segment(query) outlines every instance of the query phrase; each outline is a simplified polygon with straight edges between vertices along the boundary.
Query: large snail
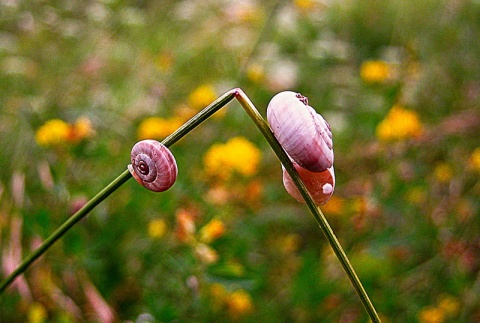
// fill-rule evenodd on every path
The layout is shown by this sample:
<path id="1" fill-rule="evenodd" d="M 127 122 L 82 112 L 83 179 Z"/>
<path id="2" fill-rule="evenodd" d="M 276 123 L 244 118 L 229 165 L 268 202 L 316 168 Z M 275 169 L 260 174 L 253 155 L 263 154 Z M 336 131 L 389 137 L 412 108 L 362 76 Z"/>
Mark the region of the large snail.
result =
<path id="1" fill-rule="evenodd" d="M 128 169 L 137 182 L 149 190 L 157 192 L 162 192 L 167 190 L 175 183 L 178 172 L 178 170 L 174 156 L 168 148 L 159 142 L 154 140 L 142 140 L 134 145 L 131 152 L 131 164 L 128 165 Z"/>
<path id="2" fill-rule="evenodd" d="M 334 158 L 332 136 L 330 127 L 320 114 L 317 113 L 312 107 L 308 105 L 308 99 L 300 94 L 289 91 L 285 91 L 279 93 L 272 98 L 267 108 L 267 118 L 273 132 L 278 141 L 293 160 L 306 169 L 315 172 L 321 172 L 332 166 Z"/>
<path id="3" fill-rule="evenodd" d="M 300 94 L 290 91 L 284 91 L 274 96 L 267 107 L 267 118 L 273 133 L 284 149 L 293 161 L 294 166 L 298 172 L 307 189 L 312 196 L 316 204 L 325 204 L 334 192 L 335 180 L 333 165 L 334 157 L 332 135 L 329 124 L 308 104 L 308 99 Z M 299 201 L 304 200 L 285 169 L 283 167 L 283 179 L 284 185 L 289 194 Z"/>

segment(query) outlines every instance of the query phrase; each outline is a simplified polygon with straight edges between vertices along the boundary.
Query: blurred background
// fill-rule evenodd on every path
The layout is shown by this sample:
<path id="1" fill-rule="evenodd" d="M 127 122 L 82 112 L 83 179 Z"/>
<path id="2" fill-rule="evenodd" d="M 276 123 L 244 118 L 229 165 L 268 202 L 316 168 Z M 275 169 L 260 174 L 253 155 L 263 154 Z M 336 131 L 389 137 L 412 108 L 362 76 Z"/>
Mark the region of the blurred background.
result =
<path id="1" fill-rule="evenodd" d="M 264 116 L 268 101 L 279 91 L 292 90 L 307 96 L 310 104 L 330 123 L 334 138 L 336 185 L 334 196 L 322 208 L 384 322 L 480 322 L 480 108 L 480 1 L 324 0 L 268 1 L 244 0 L 125 1 L 119 0 L 45 1 L 0 0 L 0 233 L 1 277 L 5 277 L 58 226 L 126 168 L 132 146 L 144 137 L 162 140 L 202 108 L 233 87 L 241 87 Z M 235 100 L 172 147 L 180 171 L 176 184 L 166 193 L 152 193 L 130 179 L 50 249 L 0 299 L 0 321 L 5 322 L 223 322 L 367 322 L 367 317 L 355 292 L 308 209 L 287 194 L 282 184 L 280 162 L 240 105 Z"/>

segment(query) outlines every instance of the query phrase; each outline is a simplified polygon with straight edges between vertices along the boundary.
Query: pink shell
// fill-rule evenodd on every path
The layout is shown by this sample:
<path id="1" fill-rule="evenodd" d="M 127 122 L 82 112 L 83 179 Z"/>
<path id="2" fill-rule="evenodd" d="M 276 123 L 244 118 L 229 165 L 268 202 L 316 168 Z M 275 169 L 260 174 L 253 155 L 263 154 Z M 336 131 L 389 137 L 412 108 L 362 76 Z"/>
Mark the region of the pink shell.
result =
<path id="1" fill-rule="evenodd" d="M 322 172 L 329 168 L 333 165 L 334 156 L 333 151 L 332 133 L 328 124 L 308 103 L 307 98 L 297 93 L 290 91 L 285 91 L 274 96 L 267 107 L 267 119 L 275 136 L 279 142 L 292 159 L 301 166 L 313 172 Z"/>
<path id="2" fill-rule="evenodd" d="M 325 204 L 333 194 L 335 185 L 335 178 L 333 166 L 322 172 L 311 172 L 303 168 L 294 162 L 293 161 L 294 166 L 298 172 L 308 191 L 317 205 Z M 283 183 L 288 193 L 293 197 L 300 202 L 305 202 L 294 182 L 284 167 L 282 165 L 283 171 Z"/>
<path id="3" fill-rule="evenodd" d="M 176 181 L 178 170 L 174 156 L 168 148 L 159 142 L 154 140 L 142 140 L 134 145 L 131 152 L 131 163 L 133 164 L 128 165 L 128 169 L 137 182 L 149 190 L 157 192 L 162 192 L 168 190 Z"/>

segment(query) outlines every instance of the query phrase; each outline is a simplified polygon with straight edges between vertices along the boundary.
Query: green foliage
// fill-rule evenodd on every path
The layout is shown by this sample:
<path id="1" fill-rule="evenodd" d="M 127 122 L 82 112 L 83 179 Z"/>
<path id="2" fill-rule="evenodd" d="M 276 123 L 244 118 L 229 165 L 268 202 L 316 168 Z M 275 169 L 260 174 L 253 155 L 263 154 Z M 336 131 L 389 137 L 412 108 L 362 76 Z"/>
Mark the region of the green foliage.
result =
<path id="1" fill-rule="evenodd" d="M 480 6 L 478 1 L 295 1 L 291 2 L 255 1 L 72 1 L 45 2 L 5 1 L 0 3 L 0 190 L 0 236 L 2 277 L 79 207 L 125 169 L 142 121 L 151 116 L 186 119 L 205 105 L 201 99 L 212 100 L 205 89 L 212 88 L 217 96 L 233 87 L 241 87 L 264 115 L 269 99 L 280 90 L 294 90 L 307 96 L 311 105 L 330 123 L 334 137 L 336 184 L 334 198 L 322 208 L 355 267 L 381 317 L 387 321 L 474 322 L 480 319 L 478 276 L 480 272 L 480 188 L 479 184 L 480 86 Z M 213 117 L 171 148 L 179 167 L 178 181 L 167 193 L 153 194 L 131 180 L 101 204 L 28 270 L 22 280 L 0 297 L 0 321 L 55 322 L 126 320 L 185 321 L 335 321 L 364 322 L 367 315 L 308 210 L 288 195 L 282 186 L 280 164 L 249 118 L 235 101 L 230 103 L 225 114 Z M 262 159 L 254 176 L 235 175 L 224 181 L 207 176 L 202 158 L 211 146 L 237 136 L 245 137 L 262 151 Z M 401 138 L 384 138 L 377 125 L 384 121 L 394 105 L 411 112 L 420 120 L 421 132 Z M 43 124 L 52 119 L 62 119 L 73 133 L 60 143 L 42 145 L 36 136 Z M 201 235 L 212 219 L 220 219 L 225 230 L 210 241 Z M 182 211 L 195 228 L 184 241 L 179 233 Z M 387 73 L 382 75 L 380 63 L 368 75 L 365 62 L 385 63 Z M 391 118 L 392 128 L 403 129 L 413 122 Z M 90 126 L 84 134 L 74 126 L 81 120 L 88 120 Z M 199 96 L 192 95 L 203 86 Z"/>

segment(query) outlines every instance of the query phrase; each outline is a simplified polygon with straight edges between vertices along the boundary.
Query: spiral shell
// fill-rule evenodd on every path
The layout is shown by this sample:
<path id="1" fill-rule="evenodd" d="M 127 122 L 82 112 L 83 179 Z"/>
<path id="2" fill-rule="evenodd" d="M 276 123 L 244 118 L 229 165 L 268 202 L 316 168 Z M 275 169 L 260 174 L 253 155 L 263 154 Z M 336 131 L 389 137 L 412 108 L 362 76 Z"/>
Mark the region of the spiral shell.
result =
<path id="1" fill-rule="evenodd" d="M 333 149 L 332 135 L 329 124 L 312 107 L 308 105 L 308 99 L 300 94 L 290 91 L 284 91 L 274 96 L 267 107 L 267 118 L 273 132 L 278 141 L 293 160 L 301 166 L 312 172 L 322 172 L 332 167 L 334 158 Z"/>
<path id="2" fill-rule="evenodd" d="M 311 172 L 300 166 L 294 162 L 292 163 L 299 174 L 307 189 L 310 194 L 317 205 L 325 204 L 333 194 L 335 185 L 335 179 L 333 166 L 322 172 Z M 283 166 L 283 182 L 287 192 L 299 202 L 304 202 L 304 200 L 289 174 Z"/>
<path id="3" fill-rule="evenodd" d="M 157 192 L 162 192 L 167 190 L 175 183 L 178 172 L 178 170 L 175 159 L 173 155 L 168 148 L 159 142 L 154 140 L 142 140 L 134 145 L 131 152 L 131 164 L 128 165 L 128 169 L 137 182 L 149 190 Z"/>

